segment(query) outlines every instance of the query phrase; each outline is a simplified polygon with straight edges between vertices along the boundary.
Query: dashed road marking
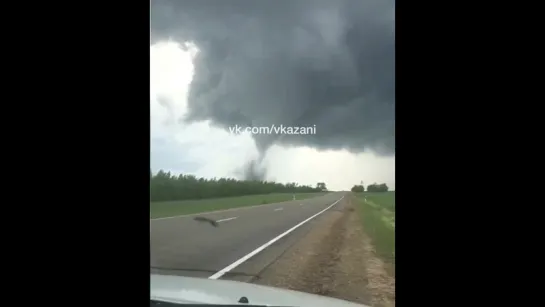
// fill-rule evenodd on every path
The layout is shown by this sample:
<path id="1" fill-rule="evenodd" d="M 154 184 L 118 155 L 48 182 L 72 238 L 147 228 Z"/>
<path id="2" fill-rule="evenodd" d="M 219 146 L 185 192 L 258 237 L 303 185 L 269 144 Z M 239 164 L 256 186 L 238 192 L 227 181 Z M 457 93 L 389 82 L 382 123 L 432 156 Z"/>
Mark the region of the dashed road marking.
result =
<path id="1" fill-rule="evenodd" d="M 231 220 L 238 218 L 239 217 L 230 217 L 232 218 L 227 218 L 218 220 L 215 222 L 223 222 Z"/>

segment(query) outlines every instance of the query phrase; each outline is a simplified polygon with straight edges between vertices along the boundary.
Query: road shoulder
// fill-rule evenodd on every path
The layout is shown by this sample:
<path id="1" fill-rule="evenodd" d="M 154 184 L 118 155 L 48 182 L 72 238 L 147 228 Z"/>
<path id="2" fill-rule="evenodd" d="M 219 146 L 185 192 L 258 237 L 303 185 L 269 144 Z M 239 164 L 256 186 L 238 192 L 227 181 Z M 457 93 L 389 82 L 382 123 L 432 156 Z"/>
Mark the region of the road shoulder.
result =
<path id="1" fill-rule="evenodd" d="M 278 259 L 258 275 L 253 281 L 254 283 L 283 288 L 343 299 L 372 306 L 395 306 L 395 278 L 389 275 L 384 264 L 375 254 L 369 239 L 363 231 L 361 220 L 356 211 L 351 197 L 347 197 L 340 206 L 336 206 L 318 218 L 311 230 L 296 244 L 292 246 Z"/>

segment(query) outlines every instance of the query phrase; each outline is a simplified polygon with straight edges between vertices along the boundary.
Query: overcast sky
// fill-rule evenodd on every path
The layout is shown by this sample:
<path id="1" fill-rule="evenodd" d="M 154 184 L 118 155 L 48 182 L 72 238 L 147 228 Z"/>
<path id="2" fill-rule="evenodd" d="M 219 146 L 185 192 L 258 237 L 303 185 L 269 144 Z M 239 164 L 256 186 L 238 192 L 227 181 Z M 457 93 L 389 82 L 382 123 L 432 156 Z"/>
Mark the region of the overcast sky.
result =
<path id="1" fill-rule="evenodd" d="M 151 11 L 150 75 L 151 145 L 151 167 L 154 172 L 160 169 L 206 177 L 231 177 L 242 178 L 246 175 L 245 168 L 252 160 L 257 166 L 259 175 L 265 179 L 313 185 L 322 180 L 331 189 L 350 189 L 353 184 L 383 182 L 395 189 L 395 144 L 394 1 L 374 0 L 323 1 L 217 0 L 152 0 Z M 271 124 L 289 126 L 316 126 L 316 135 L 234 135 L 227 128 L 238 124 L 244 126 L 267 126 Z"/>

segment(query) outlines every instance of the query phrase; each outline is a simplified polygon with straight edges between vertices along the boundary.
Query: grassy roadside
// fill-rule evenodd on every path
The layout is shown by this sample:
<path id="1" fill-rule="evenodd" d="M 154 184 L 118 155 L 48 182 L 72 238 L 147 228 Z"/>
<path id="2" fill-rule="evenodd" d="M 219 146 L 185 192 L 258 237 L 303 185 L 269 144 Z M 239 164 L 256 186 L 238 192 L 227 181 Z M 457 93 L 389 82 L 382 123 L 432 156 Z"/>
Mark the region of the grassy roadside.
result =
<path id="1" fill-rule="evenodd" d="M 256 205 L 282 202 L 292 200 L 294 194 L 297 199 L 305 199 L 324 195 L 327 193 L 307 193 L 293 194 L 275 193 L 277 194 L 256 195 L 252 195 L 237 197 L 218 198 L 214 199 L 192 200 L 179 201 L 153 202 L 150 203 L 150 215 L 152 219 L 155 218 L 189 214 L 228 209 L 232 208 Z"/>
<path id="2" fill-rule="evenodd" d="M 367 193 L 355 194 L 358 201 L 358 209 L 363 225 L 364 231 L 370 238 L 375 248 L 377 255 L 387 263 L 391 264 L 395 273 L 395 192 L 377 193 Z"/>

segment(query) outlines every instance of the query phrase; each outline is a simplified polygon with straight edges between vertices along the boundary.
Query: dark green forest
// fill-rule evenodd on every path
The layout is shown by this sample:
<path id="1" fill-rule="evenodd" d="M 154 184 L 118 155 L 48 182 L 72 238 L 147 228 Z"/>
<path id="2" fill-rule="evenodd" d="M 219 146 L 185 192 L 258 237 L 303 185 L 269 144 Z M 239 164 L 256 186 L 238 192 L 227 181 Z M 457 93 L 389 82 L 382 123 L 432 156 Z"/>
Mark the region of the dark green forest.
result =
<path id="1" fill-rule="evenodd" d="M 297 183 L 291 183 L 285 184 L 267 181 L 259 181 L 239 180 L 231 178 L 216 178 L 210 179 L 202 178 L 198 178 L 192 175 L 185 175 L 181 174 L 177 176 L 161 170 L 154 175 L 150 169 L 150 199 L 152 202 L 157 201 L 166 201 L 228 197 L 275 193 L 313 193 L 322 191 L 325 187 L 325 183 L 318 183 L 316 187 L 298 185 Z"/>

